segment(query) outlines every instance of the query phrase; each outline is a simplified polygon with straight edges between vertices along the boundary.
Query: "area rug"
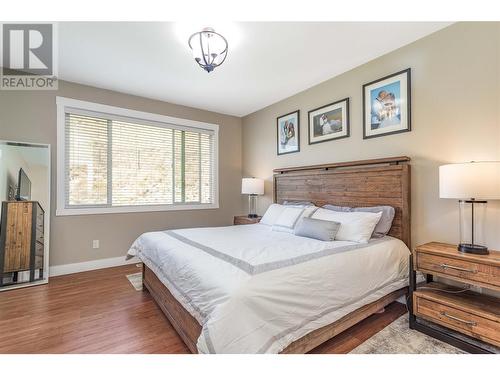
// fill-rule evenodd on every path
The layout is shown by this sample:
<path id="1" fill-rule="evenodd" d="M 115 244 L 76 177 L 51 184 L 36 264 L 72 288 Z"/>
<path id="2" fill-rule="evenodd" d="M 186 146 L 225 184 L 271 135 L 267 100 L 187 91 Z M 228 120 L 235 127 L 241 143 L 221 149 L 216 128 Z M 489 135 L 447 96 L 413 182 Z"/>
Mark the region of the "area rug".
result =
<path id="1" fill-rule="evenodd" d="M 408 322 L 408 315 L 406 314 L 392 323 L 350 352 L 350 354 L 460 354 L 465 352 L 452 346 L 417 331 L 409 329 Z"/>
<path id="2" fill-rule="evenodd" d="M 127 278 L 134 288 L 134 289 L 138 291 L 142 291 L 143 287 L 142 282 L 142 272 L 138 272 L 140 273 L 137 273 L 126 275 Z"/>

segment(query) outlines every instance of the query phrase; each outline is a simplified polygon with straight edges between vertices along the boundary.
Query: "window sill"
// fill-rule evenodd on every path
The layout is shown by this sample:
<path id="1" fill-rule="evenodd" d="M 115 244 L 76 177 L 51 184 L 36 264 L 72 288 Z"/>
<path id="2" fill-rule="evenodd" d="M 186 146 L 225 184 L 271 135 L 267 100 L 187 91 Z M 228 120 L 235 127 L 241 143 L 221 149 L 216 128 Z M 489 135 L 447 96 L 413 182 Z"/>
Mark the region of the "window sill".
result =
<path id="1" fill-rule="evenodd" d="M 219 209 L 219 203 L 215 203 L 211 204 L 195 204 L 167 205 L 136 206 L 110 207 L 77 208 L 56 208 L 56 216 L 90 215 L 99 214 L 118 214 L 127 213 L 150 212 L 173 211 L 195 210 L 212 209 Z"/>

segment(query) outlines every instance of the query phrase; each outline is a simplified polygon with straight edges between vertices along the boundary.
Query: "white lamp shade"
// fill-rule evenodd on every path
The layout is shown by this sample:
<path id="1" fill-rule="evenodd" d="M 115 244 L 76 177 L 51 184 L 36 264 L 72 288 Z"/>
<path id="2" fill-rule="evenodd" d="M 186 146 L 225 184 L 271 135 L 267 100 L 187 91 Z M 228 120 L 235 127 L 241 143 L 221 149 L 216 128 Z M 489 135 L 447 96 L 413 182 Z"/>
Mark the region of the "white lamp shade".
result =
<path id="1" fill-rule="evenodd" d="M 444 165 L 439 167 L 439 189 L 441 198 L 468 199 L 474 198 L 477 199 L 500 199 L 500 162 L 493 161 L 491 162 L 476 162 L 453 164 Z"/>
<path id="2" fill-rule="evenodd" d="M 264 182 L 262 179 L 254 178 L 243 178 L 242 181 L 242 194 L 248 194 L 263 195 L 264 193 Z"/>

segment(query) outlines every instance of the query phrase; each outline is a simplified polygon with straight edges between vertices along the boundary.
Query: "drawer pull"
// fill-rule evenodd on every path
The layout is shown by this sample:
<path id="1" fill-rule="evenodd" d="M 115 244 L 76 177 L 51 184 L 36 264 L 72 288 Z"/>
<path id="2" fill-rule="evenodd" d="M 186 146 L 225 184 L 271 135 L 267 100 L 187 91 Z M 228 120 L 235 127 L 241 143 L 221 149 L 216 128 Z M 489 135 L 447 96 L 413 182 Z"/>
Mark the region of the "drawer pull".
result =
<path id="1" fill-rule="evenodd" d="M 444 269 L 450 269 L 467 272 L 473 273 L 477 273 L 477 270 L 473 269 L 475 270 L 459 267 L 450 265 L 443 263 L 440 266 Z"/>
<path id="2" fill-rule="evenodd" d="M 469 321 L 456 317 L 445 312 L 441 312 L 441 316 L 442 315 L 448 318 L 459 322 L 462 323 L 467 324 L 465 325 L 476 326 L 477 324 L 477 323 L 473 321 Z"/>

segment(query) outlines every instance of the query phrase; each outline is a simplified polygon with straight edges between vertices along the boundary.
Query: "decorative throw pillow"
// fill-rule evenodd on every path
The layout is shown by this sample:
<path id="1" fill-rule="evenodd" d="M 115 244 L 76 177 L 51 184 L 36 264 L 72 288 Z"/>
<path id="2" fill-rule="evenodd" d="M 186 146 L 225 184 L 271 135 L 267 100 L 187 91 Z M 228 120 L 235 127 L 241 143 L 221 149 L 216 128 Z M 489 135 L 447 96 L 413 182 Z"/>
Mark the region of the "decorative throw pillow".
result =
<path id="1" fill-rule="evenodd" d="M 263 216 L 260 221 L 261 224 L 271 225 L 271 226 L 275 224 L 276 221 L 281 214 L 285 208 L 285 206 L 278 204 L 271 204 L 268 208 Z"/>
<path id="2" fill-rule="evenodd" d="M 272 228 L 273 231 L 279 231 L 284 232 L 293 233 L 296 225 L 302 217 L 310 217 L 318 207 L 307 207 L 285 206 L 285 208 L 278 218 L 274 224 Z"/>
<path id="3" fill-rule="evenodd" d="M 323 241 L 333 241 L 339 229 L 341 224 L 339 222 L 303 217 L 298 223 L 295 228 L 294 233 L 295 235 L 305 237 L 311 238 Z"/>
<path id="4" fill-rule="evenodd" d="M 371 207 L 357 207 L 352 209 L 352 211 L 357 212 L 371 212 L 375 213 L 378 212 L 382 212 L 381 218 L 375 227 L 372 237 L 376 237 L 379 238 L 385 236 L 390 231 L 395 214 L 395 209 L 391 206 L 373 206 Z"/>
<path id="5" fill-rule="evenodd" d="M 377 224 L 371 237 L 379 238 L 385 236 L 390 231 L 395 214 L 395 209 L 391 206 L 381 206 L 359 207 L 353 207 L 330 205 L 324 205 L 323 208 L 335 211 L 346 212 L 374 212 L 372 213 L 383 212 L 380 220 Z"/>
<path id="6" fill-rule="evenodd" d="M 380 219 L 382 212 L 375 213 L 367 212 L 343 212 L 330 210 L 319 208 L 312 216 L 312 218 L 333 221 L 341 223 L 339 230 L 334 238 L 337 240 L 351 241 L 361 243 L 367 243 L 369 240 L 373 232 L 375 227 Z"/>

